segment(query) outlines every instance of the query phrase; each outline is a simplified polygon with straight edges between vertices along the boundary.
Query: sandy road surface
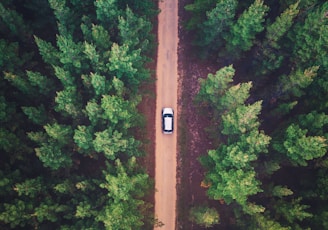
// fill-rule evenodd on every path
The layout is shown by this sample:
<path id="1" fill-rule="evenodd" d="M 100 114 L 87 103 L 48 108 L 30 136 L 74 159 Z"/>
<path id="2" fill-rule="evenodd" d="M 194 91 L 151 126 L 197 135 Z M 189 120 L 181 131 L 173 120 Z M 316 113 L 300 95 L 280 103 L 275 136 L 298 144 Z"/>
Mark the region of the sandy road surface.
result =
<path id="1" fill-rule="evenodd" d="M 164 230 L 174 230 L 176 219 L 176 165 L 177 155 L 176 151 L 177 135 L 177 113 L 177 87 L 178 83 L 177 64 L 178 27 L 178 0 L 161 0 L 159 4 L 161 11 L 158 17 L 158 38 L 159 40 L 157 66 L 157 75 L 156 92 L 157 96 L 156 103 L 156 124 L 155 171 L 155 215 L 157 219 L 165 224 L 159 229 Z M 174 130 L 173 134 L 169 134 L 163 135 L 161 127 L 161 111 L 163 107 L 172 107 L 175 113 L 174 120 Z"/>

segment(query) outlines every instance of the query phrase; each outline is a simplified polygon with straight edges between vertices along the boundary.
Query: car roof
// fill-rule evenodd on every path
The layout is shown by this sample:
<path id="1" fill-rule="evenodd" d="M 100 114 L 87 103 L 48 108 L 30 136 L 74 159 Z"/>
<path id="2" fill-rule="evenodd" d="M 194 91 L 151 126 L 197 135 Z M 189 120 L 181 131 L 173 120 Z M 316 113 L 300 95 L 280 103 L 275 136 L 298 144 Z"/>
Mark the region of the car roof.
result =
<path id="1" fill-rule="evenodd" d="M 165 126 L 165 130 L 172 130 L 173 129 L 172 125 L 173 127 L 173 118 L 171 117 L 166 117 L 164 118 Z"/>
<path id="2" fill-rule="evenodd" d="M 163 109 L 163 114 L 172 114 L 173 116 L 173 109 L 171 108 L 166 107 L 164 108 Z"/>

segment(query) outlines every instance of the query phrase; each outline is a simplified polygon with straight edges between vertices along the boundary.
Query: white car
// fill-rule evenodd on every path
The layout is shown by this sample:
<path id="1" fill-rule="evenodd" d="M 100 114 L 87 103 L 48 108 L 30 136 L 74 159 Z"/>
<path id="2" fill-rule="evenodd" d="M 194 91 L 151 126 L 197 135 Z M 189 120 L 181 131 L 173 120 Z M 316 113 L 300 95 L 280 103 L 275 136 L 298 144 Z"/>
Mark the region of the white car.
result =
<path id="1" fill-rule="evenodd" d="M 174 113 L 172 108 L 163 108 L 162 111 L 162 129 L 164 134 L 171 134 L 173 133 L 174 125 Z"/>

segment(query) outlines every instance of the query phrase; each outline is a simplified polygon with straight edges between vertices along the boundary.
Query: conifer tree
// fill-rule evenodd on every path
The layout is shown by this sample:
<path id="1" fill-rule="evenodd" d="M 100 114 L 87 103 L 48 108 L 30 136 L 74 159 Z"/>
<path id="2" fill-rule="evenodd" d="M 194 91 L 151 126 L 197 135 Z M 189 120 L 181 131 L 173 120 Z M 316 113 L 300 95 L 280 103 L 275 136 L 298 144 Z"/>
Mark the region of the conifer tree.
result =
<path id="1" fill-rule="evenodd" d="M 262 75 L 279 68 L 284 60 L 284 55 L 281 50 L 281 46 L 279 42 L 292 26 L 296 17 L 299 12 L 299 1 L 289 6 L 284 12 L 279 15 L 271 25 L 267 26 L 266 30 L 265 39 L 259 44 L 259 48 L 257 51 L 258 58 L 255 62 L 257 67 L 257 73 Z"/>
<path id="2" fill-rule="evenodd" d="M 218 52 L 219 48 L 221 48 L 224 44 L 224 38 L 229 32 L 231 26 L 232 26 L 238 1 L 234 0 L 230 0 L 226 1 L 221 0 L 216 2 L 216 7 L 206 12 L 206 20 L 199 26 L 196 41 L 195 43 L 199 46 L 203 47 L 202 50 L 210 50 L 206 53 Z"/>
<path id="3" fill-rule="evenodd" d="M 229 54 L 236 57 L 240 56 L 241 52 L 249 50 L 254 44 L 255 36 L 264 30 L 263 22 L 267 12 L 269 8 L 265 5 L 262 0 L 255 0 L 253 4 L 245 11 L 242 14 L 238 19 L 236 23 L 231 26 L 230 34 L 225 37 L 226 43 L 226 48 Z"/>
<path id="4" fill-rule="evenodd" d="M 307 133 L 309 131 L 301 129 L 297 124 L 291 124 L 286 130 L 285 137 L 283 143 L 276 144 L 274 147 L 277 151 L 281 153 L 286 154 L 292 163 L 297 165 L 304 166 L 308 165 L 307 161 L 324 156 L 327 151 L 327 139 L 323 136 L 308 136 Z"/>

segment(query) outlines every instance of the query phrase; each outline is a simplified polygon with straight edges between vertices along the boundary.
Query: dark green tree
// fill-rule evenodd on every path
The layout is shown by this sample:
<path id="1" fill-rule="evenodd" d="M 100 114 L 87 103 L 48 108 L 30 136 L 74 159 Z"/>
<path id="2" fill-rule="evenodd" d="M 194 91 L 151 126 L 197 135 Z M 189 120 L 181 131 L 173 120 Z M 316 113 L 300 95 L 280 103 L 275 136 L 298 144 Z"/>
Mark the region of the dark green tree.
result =
<path id="1" fill-rule="evenodd" d="M 264 26 L 263 23 L 265 19 L 266 14 L 269 8 L 265 5 L 262 0 L 255 0 L 253 4 L 245 11 L 242 14 L 238 19 L 236 23 L 231 26 L 230 34 L 228 34 L 225 38 L 226 43 L 226 47 L 228 54 L 236 57 L 240 56 L 241 52 L 248 51 L 254 44 L 255 36 L 264 30 Z"/>
<path id="2" fill-rule="evenodd" d="M 195 206 L 197 207 L 192 207 L 190 210 L 190 217 L 189 217 L 191 220 L 199 225 L 203 226 L 206 228 L 212 227 L 213 226 L 217 224 L 219 224 L 219 220 L 220 220 L 218 212 L 213 208 L 210 208 L 206 206 Z"/>

